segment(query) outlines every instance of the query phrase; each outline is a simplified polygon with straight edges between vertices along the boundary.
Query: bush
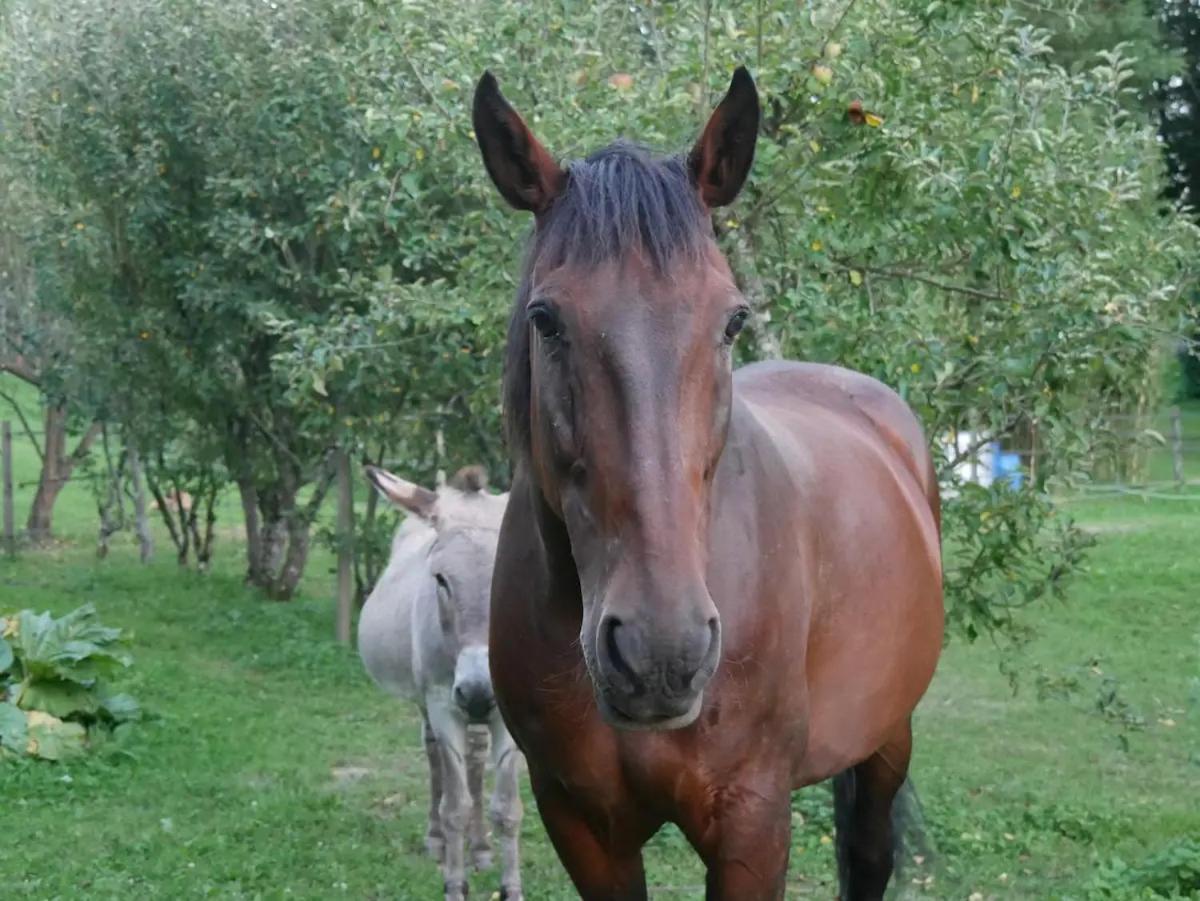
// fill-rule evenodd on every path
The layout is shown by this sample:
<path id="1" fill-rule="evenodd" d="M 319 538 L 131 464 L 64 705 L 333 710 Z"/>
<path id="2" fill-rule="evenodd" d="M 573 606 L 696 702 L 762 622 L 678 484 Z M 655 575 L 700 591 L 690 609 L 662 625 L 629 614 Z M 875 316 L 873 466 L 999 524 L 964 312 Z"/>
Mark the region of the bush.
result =
<path id="1" fill-rule="evenodd" d="M 139 705 L 130 695 L 112 692 L 104 679 L 131 664 L 120 629 L 102 626 L 97 620 L 94 605 L 85 605 L 57 619 L 48 613 L 36 614 L 28 609 L 0 619 L 0 756 L 23 755 L 56 761 L 83 753 L 91 744 L 142 716 Z"/>
<path id="2" fill-rule="evenodd" d="M 1197 322 L 1181 342 L 1177 355 L 1181 372 L 1179 391 L 1182 399 L 1200 398 L 1200 322 Z"/>
<path id="3" fill-rule="evenodd" d="M 1200 840 L 1193 838 L 1183 838 L 1154 853 L 1138 864 L 1132 866 L 1117 857 L 1100 867 L 1088 887 L 1088 898 L 1190 898 L 1200 896 Z"/>

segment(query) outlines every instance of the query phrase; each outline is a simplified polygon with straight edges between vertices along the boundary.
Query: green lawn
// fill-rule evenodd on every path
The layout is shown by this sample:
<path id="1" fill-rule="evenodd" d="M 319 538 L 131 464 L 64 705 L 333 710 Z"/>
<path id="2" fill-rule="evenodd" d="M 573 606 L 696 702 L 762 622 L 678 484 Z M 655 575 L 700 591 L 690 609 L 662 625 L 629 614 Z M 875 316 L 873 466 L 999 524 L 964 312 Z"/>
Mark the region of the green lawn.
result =
<path id="1" fill-rule="evenodd" d="M 266 604 L 242 588 L 235 530 L 229 529 L 208 577 L 178 571 L 163 540 L 158 560 L 141 567 L 126 535 L 104 562 L 93 557 L 95 508 L 84 485 L 71 485 L 58 508 L 59 546 L 0 561 L 0 610 L 26 606 L 62 612 L 91 600 L 106 622 L 132 630 L 136 663 L 123 682 L 155 715 L 124 746 L 66 766 L 22 762 L 0 766 L 0 895 L 6 898 L 437 898 L 441 889 L 435 866 L 420 855 L 426 790 L 416 717 L 369 685 L 354 654 L 332 643 L 331 560 L 318 552 L 298 602 Z M 918 714 L 914 774 L 935 852 L 903 875 L 906 893 L 924 897 L 1084 898 L 1099 892 L 1098 870 L 1114 871 L 1117 856 L 1132 866 L 1200 829 L 1200 498 L 1194 501 L 1080 500 L 1068 508 L 1097 533 L 1098 544 L 1066 603 L 1045 606 L 1028 617 L 1037 634 L 1017 663 L 1025 677 L 1015 698 L 1000 670 L 1001 654 L 986 642 L 948 647 L 933 687 Z M 833 897 L 828 791 L 814 787 L 798 797 L 791 879 L 794 897 Z M 647 852 L 656 897 L 701 897 L 702 872 L 676 831 L 664 830 Z M 573 898 L 531 805 L 524 828 L 524 879 L 530 899 Z M 1075 678 L 1079 688 L 1070 699 L 1037 700 L 1036 668 L 1050 679 Z M 475 897 L 487 897 L 499 878 L 490 872 L 474 878 Z M 17 469 L 22 480 L 37 473 L 27 447 Z M 1098 706 L 1114 683 L 1118 694 Z"/>

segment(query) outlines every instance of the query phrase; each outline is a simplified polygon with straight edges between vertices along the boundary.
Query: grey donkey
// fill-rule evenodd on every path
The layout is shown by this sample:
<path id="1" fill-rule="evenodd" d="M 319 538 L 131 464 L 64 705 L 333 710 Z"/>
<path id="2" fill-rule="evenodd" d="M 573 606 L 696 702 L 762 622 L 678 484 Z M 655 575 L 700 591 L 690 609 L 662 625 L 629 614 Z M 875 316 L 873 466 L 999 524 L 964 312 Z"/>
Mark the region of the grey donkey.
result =
<path id="1" fill-rule="evenodd" d="M 431 798 L 426 847 L 441 862 L 446 901 L 461 901 L 467 893 L 464 847 L 468 840 L 476 869 L 490 867 L 491 855 L 483 813 L 483 781 L 488 732 L 496 780 L 489 813 L 501 854 L 501 898 L 511 901 L 522 898 L 519 864 L 518 837 L 523 810 L 518 785 L 520 755 L 496 708 L 488 665 L 488 633 L 491 582 L 499 527 L 508 496 L 489 494 L 482 468 L 470 467 L 460 471 L 449 484 L 434 492 L 368 465 L 366 475 L 381 495 L 408 515 L 394 536 L 389 562 L 363 608 L 358 630 L 358 649 L 368 673 L 384 690 L 415 703 L 422 711 L 424 744 L 430 771 Z"/>

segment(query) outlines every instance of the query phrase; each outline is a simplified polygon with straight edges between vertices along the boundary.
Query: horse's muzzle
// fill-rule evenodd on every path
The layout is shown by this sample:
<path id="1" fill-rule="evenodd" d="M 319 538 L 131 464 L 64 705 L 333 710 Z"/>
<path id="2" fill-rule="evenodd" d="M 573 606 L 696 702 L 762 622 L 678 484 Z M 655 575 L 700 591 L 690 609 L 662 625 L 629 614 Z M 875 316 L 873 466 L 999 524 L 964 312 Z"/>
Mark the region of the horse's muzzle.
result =
<path id="1" fill-rule="evenodd" d="M 611 615 L 605 615 L 600 622 L 596 638 L 597 698 L 601 713 L 609 723 L 620 728 L 665 730 L 685 727 L 695 720 L 702 705 L 704 689 L 716 669 L 720 655 L 720 623 L 716 616 L 692 628 L 668 630 L 651 628 Z"/>

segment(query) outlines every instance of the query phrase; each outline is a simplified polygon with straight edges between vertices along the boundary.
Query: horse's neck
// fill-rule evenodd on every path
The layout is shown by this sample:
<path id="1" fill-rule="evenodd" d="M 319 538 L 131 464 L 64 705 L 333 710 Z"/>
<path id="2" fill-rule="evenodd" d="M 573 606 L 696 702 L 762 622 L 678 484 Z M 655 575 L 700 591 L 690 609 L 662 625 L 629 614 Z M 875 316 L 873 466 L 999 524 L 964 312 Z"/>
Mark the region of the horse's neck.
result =
<path id="1" fill-rule="evenodd" d="M 514 493 L 519 480 L 524 483 L 526 494 L 525 500 L 531 512 L 533 524 L 533 532 L 544 566 L 544 575 L 547 580 L 548 596 L 556 606 L 581 615 L 582 611 L 578 572 L 574 558 L 566 525 L 559 515 L 548 506 L 536 481 L 527 468 L 514 482 Z"/>

